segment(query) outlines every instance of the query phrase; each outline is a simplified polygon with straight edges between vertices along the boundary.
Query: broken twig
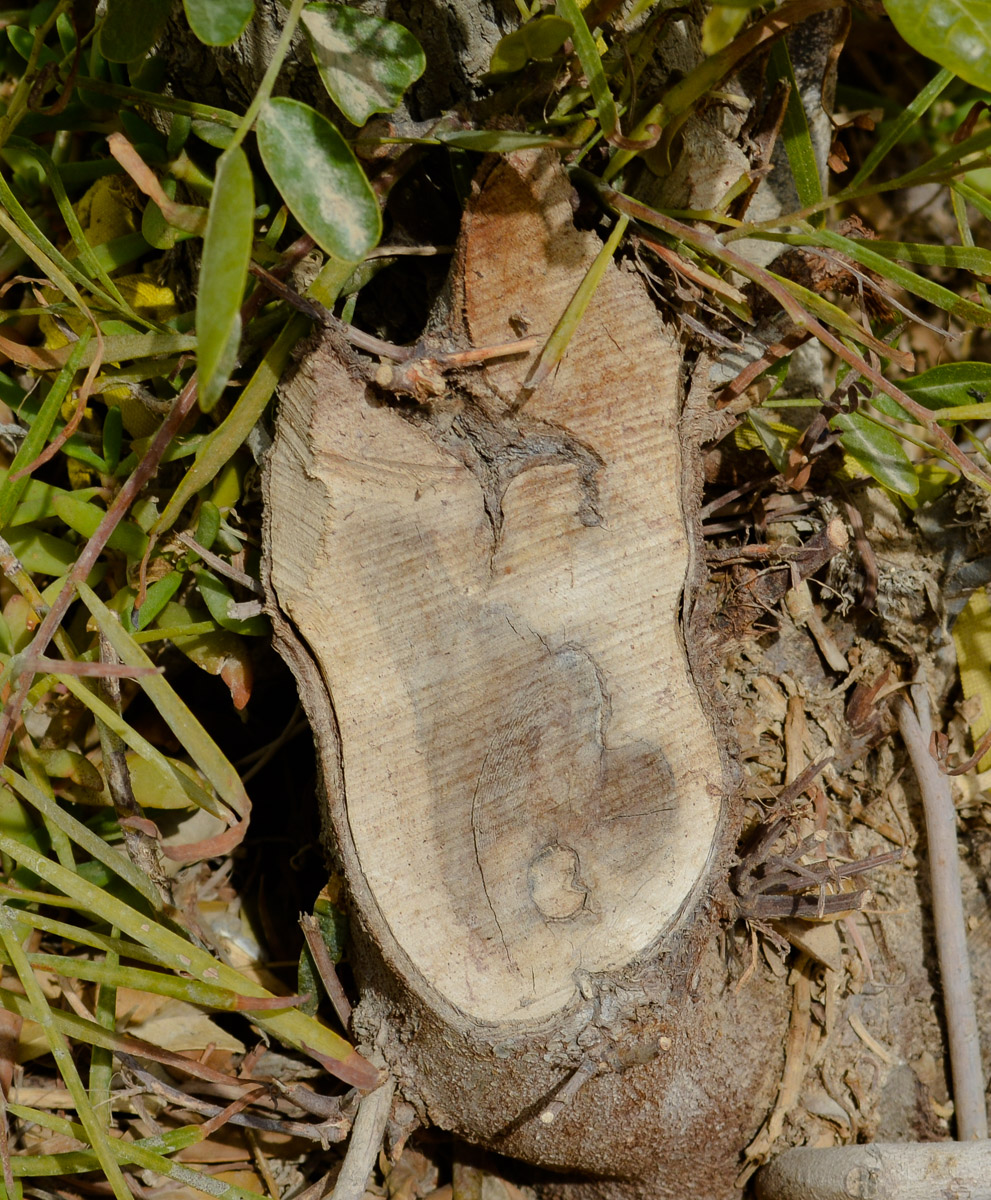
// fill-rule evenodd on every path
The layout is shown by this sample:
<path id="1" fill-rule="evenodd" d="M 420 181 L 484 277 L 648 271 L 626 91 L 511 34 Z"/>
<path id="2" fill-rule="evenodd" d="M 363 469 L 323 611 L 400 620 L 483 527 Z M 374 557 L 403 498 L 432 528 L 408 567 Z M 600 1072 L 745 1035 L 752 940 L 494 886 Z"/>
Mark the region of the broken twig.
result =
<path id="1" fill-rule="evenodd" d="M 362 1098 L 354 1122 L 346 1154 L 330 1200 L 360 1200 L 365 1192 L 369 1177 L 376 1163 L 391 1110 L 395 1081 L 390 1077 L 379 1087 Z"/>

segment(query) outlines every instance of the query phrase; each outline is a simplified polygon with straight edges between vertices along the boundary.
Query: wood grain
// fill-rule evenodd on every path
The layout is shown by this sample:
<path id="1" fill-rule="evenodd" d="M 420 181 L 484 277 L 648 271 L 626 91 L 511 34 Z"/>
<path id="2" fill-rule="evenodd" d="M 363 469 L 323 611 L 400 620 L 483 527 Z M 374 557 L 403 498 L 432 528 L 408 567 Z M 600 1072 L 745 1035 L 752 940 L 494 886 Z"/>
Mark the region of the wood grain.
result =
<path id="1" fill-rule="evenodd" d="M 680 352 L 635 278 L 611 266 L 555 375 L 524 402 L 519 389 L 532 360 L 521 356 L 451 379 L 448 394 L 429 407 L 390 403 L 356 380 L 341 351 L 328 344 L 304 363 L 283 396 L 268 480 L 271 578 L 279 604 L 306 640 L 322 672 L 339 734 L 335 835 L 361 876 L 362 920 L 407 984 L 473 1023 L 511 1023 L 549 1017 L 589 989 L 592 979 L 641 957 L 675 926 L 702 880 L 719 820 L 721 771 L 715 739 L 695 693 L 678 627 L 688 557 L 678 439 Z M 513 157 L 491 169 L 467 212 L 452 278 L 452 306 L 434 337 L 449 347 L 505 342 L 524 332 L 547 335 L 561 314 L 602 243 L 573 225 L 570 187 L 554 160 L 533 153 Z"/>

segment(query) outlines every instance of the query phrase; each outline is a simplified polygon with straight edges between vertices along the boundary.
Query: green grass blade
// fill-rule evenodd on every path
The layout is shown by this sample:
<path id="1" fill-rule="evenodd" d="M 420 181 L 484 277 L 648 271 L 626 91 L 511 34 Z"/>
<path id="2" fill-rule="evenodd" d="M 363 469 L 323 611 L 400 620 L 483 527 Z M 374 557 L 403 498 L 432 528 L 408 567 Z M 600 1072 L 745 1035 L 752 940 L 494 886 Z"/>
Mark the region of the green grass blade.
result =
<path id="1" fill-rule="evenodd" d="M 773 45 L 769 61 L 768 80 L 770 87 L 779 80 L 788 81 L 790 88 L 786 110 L 781 129 L 781 137 L 785 147 L 801 208 L 819 204 L 823 198 L 822 185 L 806 114 L 786 42 L 780 39 Z"/>
<path id="2" fill-rule="evenodd" d="M 42 1027 L 59 1071 L 66 1086 L 72 1095 L 86 1138 L 90 1143 L 117 1200 L 134 1200 L 121 1172 L 118 1157 L 114 1155 L 106 1131 L 94 1112 L 64 1036 L 52 1018 L 52 1011 L 21 946 L 18 931 L 13 914 L 7 904 L 0 902 L 0 938 L 20 981 L 30 1005 L 32 1016 Z"/>
<path id="3" fill-rule="evenodd" d="M 991 327 L 991 313 L 981 305 L 968 300 L 902 266 L 877 250 L 874 242 L 847 238 L 831 231 L 823 230 L 798 235 L 757 233 L 750 235 L 758 239 L 777 241 L 792 244 L 820 246 L 836 250 L 920 298 L 967 322 L 986 328 Z M 988 252 L 968 247 L 933 247 L 931 255 L 928 250 L 917 251 L 919 257 L 943 258 L 947 261 L 968 262 L 979 268 Z M 904 253 L 908 243 L 889 243 L 890 247 L 899 247 L 898 254 Z"/>
<path id="4" fill-rule="evenodd" d="M 128 857 L 108 845 L 102 838 L 80 822 L 38 788 L 9 767 L 4 766 L 0 768 L 0 777 L 23 799 L 48 820 L 58 825 L 69 838 L 132 887 L 151 904 L 154 909 L 161 909 L 162 902 L 154 886 L 144 873 L 137 868 Z"/>
<path id="5" fill-rule="evenodd" d="M 145 947 L 122 938 L 116 933 L 111 935 L 103 933 L 98 930 L 64 922 L 27 909 L 18 910 L 18 920 L 31 927 L 63 939 L 74 945 L 91 947 L 110 955 L 127 958 L 157 966 L 159 961 L 156 954 Z M 48 903 L 48 897 L 36 902 Z"/>
<path id="6" fill-rule="evenodd" d="M 264 411 L 288 362 L 292 348 L 309 326 L 307 318 L 297 313 L 285 326 L 242 391 L 227 417 L 201 442 L 193 464 L 172 494 L 164 510 L 150 530 L 156 537 L 171 528 L 185 506 L 194 495 L 211 482 L 244 442 Z"/>
<path id="7" fill-rule="evenodd" d="M 57 376 L 30 427 L 10 466 L 0 487 L 0 529 L 4 529 L 11 523 L 16 508 L 30 481 L 28 475 L 16 480 L 11 478 L 35 460 L 46 444 L 51 431 L 92 337 L 92 330 L 87 327 L 72 347 L 67 361 Z"/>
<path id="8" fill-rule="evenodd" d="M 106 961 L 101 962 L 78 957 L 39 953 L 27 955 L 30 966 L 72 978 L 98 983 L 113 993 L 119 986 L 179 1000 L 191 1004 L 220 1011 L 255 1011 L 251 1005 L 261 1002 L 256 998 L 245 998 L 227 988 L 186 978 L 160 971 L 153 971 Z M 293 1008 L 294 1004 L 287 1002 L 270 1004 L 266 1002 L 266 1008 L 276 1010 Z M 111 1029 L 114 1025 L 101 1022 Z"/>
<path id="9" fill-rule="evenodd" d="M 877 167 L 890 151 L 909 131 L 955 77 L 952 71 L 941 69 L 920 92 L 878 140 L 849 186 L 857 189 L 869 179 Z"/>
<path id="10" fill-rule="evenodd" d="M 575 0 L 557 0 L 556 7 L 558 14 L 573 25 L 572 41 L 592 93 L 599 122 L 607 140 L 619 132 L 619 120 L 615 102 L 607 81 L 595 39 L 591 33 L 581 9 Z"/>
<path id="11" fill-rule="evenodd" d="M 235 129 L 240 125 L 242 118 L 240 114 L 211 105 L 205 104 L 125 85 L 91 76 L 79 76 L 75 82 L 79 89 L 109 96 L 117 100 L 129 101 L 155 110 L 166 111 L 216 124 L 222 127 Z"/>
<path id="12" fill-rule="evenodd" d="M 107 1048 L 93 1046 L 90 1053 L 89 1090 L 90 1101 L 95 1113 L 109 1129 L 112 1113 L 112 1093 L 113 1055 Z M 97 991 L 94 1013 L 97 1022 L 109 1030 L 114 1030 L 116 1023 L 117 985 L 109 982 L 101 982 Z M 104 963 L 100 965 L 110 970 L 120 970 L 118 954 L 112 950 L 107 952 Z"/>
<path id="13" fill-rule="evenodd" d="M 162 675 L 141 676 L 137 681 L 199 769 L 237 816 L 239 824 L 244 828 L 250 813 L 251 805 L 237 772 Z M 122 662 L 129 666 L 154 667 L 153 662 L 125 631 L 117 618 L 85 583 L 79 583 L 78 593 Z"/>
<path id="14" fill-rule="evenodd" d="M 954 192 L 959 194 L 969 204 L 973 205 L 984 218 L 991 221 L 991 200 L 972 186 L 962 181 L 956 181 L 951 186 Z"/>
<path id="15" fill-rule="evenodd" d="M 95 718 L 108 726 L 136 753 L 156 768 L 164 778 L 178 784 L 192 804 L 204 809 L 220 819 L 224 819 L 225 813 L 215 798 L 208 792 L 201 788 L 183 772 L 174 767 L 166 757 L 129 725 L 127 721 L 111 706 L 106 703 L 78 677 L 65 675 L 58 677 L 60 683 L 92 712 Z M 217 627 L 211 622 L 208 629 L 212 630 Z"/>
<path id="16" fill-rule="evenodd" d="M 625 215 L 619 217 L 613 230 L 594 260 L 547 341 L 523 385 L 523 393 L 528 396 L 541 384 L 560 362 L 604 274 L 612 260 L 620 241 L 626 230 L 629 220 Z"/>
<path id="17" fill-rule="evenodd" d="M 891 259 L 953 269 L 959 269 L 982 275 L 991 274 L 991 251 L 976 246 L 972 240 L 969 244 L 955 245 L 905 243 L 871 239 L 865 243 L 871 251 Z M 860 239 L 851 239 L 858 243 Z"/>
<path id="18" fill-rule="evenodd" d="M 965 157 L 988 149 L 991 145 L 991 129 L 984 129 L 938 155 L 903 175 L 885 185 L 885 190 L 905 188 L 944 173 L 960 172 L 966 169 L 962 164 Z"/>
<path id="19" fill-rule="evenodd" d="M 48 1177 L 96 1170 L 99 1165 L 92 1151 L 82 1150 L 42 1155 L 17 1155 L 11 1160 L 15 1178 Z M 9 1112 L 23 1121 L 38 1125 L 65 1136 L 80 1140 L 79 1133 L 86 1134 L 79 1125 L 49 1112 L 13 1103 L 8 1106 Z M 162 1154 L 175 1153 L 202 1140 L 202 1134 L 197 1126 L 184 1126 L 161 1135 L 137 1140 L 132 1144 Z"/>
<path id="20" fill-rule="evenodd" d="M 883 343 L 842 309 L 817 293 L 789 279 L 767 272 L 777 283 L 798 300 L 804 311 L 837 331 L 841 336 L 868 348 L 883 358 L 896 358 L 899 352 L 893 347 Z"/>
<path id="21" fill-rule="evenodd" d="M 778 240 L 789 244 L 807 247 L 816 246 L 834 249 L 853 257 L 855 250 L 866 247 L 867 253 L 878 255 L 888 259 L 969 271 L 975 274 L 991 274 L 991 251 L 972 245 L 946 245 L 921 243 L 907 243 L 883 240 L 847 238 L 828 229 L 800 234 L 776 234 L 754 233 L 754 238 Z"/>
<path id="22" fill-rule="evenodd" d="M 77 869 L 69 838 L 59 818 L 61 811 L 55 801 L 51 782 L 40 761 L 39 756 L 27 733 L 16 742 L 22 768 L 28 784 L 45 803 L 45 809 L 38 809 L 57 858 L 62 865 L 71 870 Z M 6 772 L 9 768 L 3 767 L 0 771 Z"/>
<path id="23" fill-rule="evenodd" d="M 976 244 L 967 211 L 967 205 L 964 197 L 959 189 L 951 186 L 950 190 L 951 202 L 961 241 L 963 247 L 969 249 L 975 248 Z M 991 308 L 991 296 L 986 283 L 979 279 L 976 283 L 976 288 L 980 303 L 986 308 Z M 986 275 L 990 272 L 985 270 L 982 274 Z M 991 253 L 987 258 L 991 263 Z M 982 250 L 982 254 L 988 253 Z"/>
<path id="24" fill-rule="evenodd" d="M 119 313 L 127 319 L 154 328 L 154 323 L 138 316 L 124 298 L 90 245 L 66 191 L 59 170 L 49 155 L 36 143 L 20 138 L 12 138 L 9 144 L 32 155 L 42 167 L 67 229 L 78 252 L 78 260 L 90 275 L 94 283 L 98 282 L 115 304 Z"/>
<path id="25" fill-rule="evenodd" d="M 69 1011 L 50 1010 L 53 1023 L 63 1035 L 78 1044 L 102 1047 L 116 1053 L 121 1052 L 172 1067 L 188 1076 L 205 1079 L 212 1082 L 227 1082 L 227 1077 L 187 1055 L 167 1050 L 132 1035 L 119 1033 Z M 25 1019 L 34 1019 L 30 1002 L 24 995 L 0 986 L 0 1007 Z"/>
<path id="26" fill-rule="evenodd" d="M 123 362 L 136 359 L 185 354 L 195 351 L 196 345 L 195 335 L 169 331 L 112 335 L 104 339 L 104 360 L 108 362 Z M 91 346 L 83 356 L 81 366 L 90 366 L 97 349 Z M 61 361 L 68 356 L 68 349 L 51 351 L 53 359 Z"/>
<path id="27" fill-rule="evenodd" d="M 177 1152 L 202 1140 L 202 1133 L 194 1126 L 186 1126 L 162 1135 L 133 1142 L 115 1139 L 110 1142 L 110 1149 L 116 1161 L 122 1164 L 133 1164 L 167 1177 L 218 1200 L 269 1200 L 265 1196 L 223 1181 L 174 1162 L 164 1155 Z M 86 1131 L 81 1125 L 39 1110 L 12 1104 L 9 1108 L 13 1114 L 61 1134 L 79 1140 L 84 1140 Z"/>
<path id="28" fill-rule="evenodd" d="M 185 972 L 205 983 L 218 983 L 242 996 L 268 998 L 272 993 L 165 927 L 151 920 L 118 898 L 109 896 L 100 888 L 5 834 L 0 833 L 0 849 L 53 887 L 108 924 L 115 924 L 129 937 L 155 951 L 161 964 L 177 972 Z M 342 1074 L 363 1087 L 375 1086 L 379 1073 L 349 1045 L 347 1041 L 316 1020 L 295 1009 L 278 1012 L 252 1013 L 252 1020 L 288 1044 L 300 1049 L 308 1048 L 335 1062 Z M 106 1032 L 95 1026 L 101 1037 Z"/>
<path id="29" fill-rule="evenodd" d="M 92 282 L 51 243 L 24 209 L 0 172 L 0 225 L 57 288 L 84 314 L 88 314 L 90 306 L 84 301 L 78 289 L 95 292 L 95 298 L 108 309 L 118 312 L 118 306 L 111 298 L 95 290 Z"/>

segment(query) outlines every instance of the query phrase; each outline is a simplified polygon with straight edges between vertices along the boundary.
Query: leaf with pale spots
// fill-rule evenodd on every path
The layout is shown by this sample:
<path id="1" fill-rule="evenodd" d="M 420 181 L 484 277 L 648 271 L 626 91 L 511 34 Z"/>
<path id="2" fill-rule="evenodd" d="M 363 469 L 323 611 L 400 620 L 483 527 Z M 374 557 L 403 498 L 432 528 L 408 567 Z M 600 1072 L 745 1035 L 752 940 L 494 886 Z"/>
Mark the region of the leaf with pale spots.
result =
<path id="1" fill-rule="evenodd" d="M 300 19 L 308 35 L 314 60 L 328 93 L 346 118 L 357 126 L 363 125 L 373 114 L 393 111 L 407 88 L 421 76 L 427 63 L 424 52 L 414 36 L 401 25 L 353 8 L 331 3 L 316 2 L 307 5 Z"/>
<path id="2" fill-rule="evenodd" d="M 266 103 L 258 119 L 256 130 L 262 162 L 298 223 L 326 253 L 345 261 L 358 261 L 376 244 L 381 234 L 381 216 L 374 192 L 351 150 L 332 123 L 303 102 L 278 97 Z"/>

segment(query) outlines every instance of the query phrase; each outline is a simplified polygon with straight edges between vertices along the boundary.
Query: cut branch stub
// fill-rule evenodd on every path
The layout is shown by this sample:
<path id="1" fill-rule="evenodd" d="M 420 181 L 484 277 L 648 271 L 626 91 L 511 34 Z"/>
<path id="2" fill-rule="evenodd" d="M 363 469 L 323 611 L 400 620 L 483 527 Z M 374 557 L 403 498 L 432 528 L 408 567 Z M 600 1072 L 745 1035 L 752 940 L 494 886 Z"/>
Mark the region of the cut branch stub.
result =
<path id="1" fill-rule="evenodd" d="M 555 376 L 518 403 L 532 353 L 451 376 L 447 393 L 429 406 L 395 405 L 365 386 L 343 347 L 326 343 L 303 363 L 282 396 L 278 434 L 268 471 L 268 554 L 273 596 L 307 644 L 321 678 L 281 624 L 283 648 L 297 671 L 320 744 L 332 835 L 375 968 L 356 962 L 367 1025 L 377 995 L 387 994 L 408 1026 L 392 1066 L 435 1116 L 484 1141 L 494 1125 L 531 1128 L 520 1144 L 504 1137 L 499 1147 L 562 1166 L 558 1154 L 529 1148 L 544 1100 L 585 1059 L 581 1029 L 602 1020 L 599 990 L 670 953 L 696 920 L 706 872 L 721 837 L 722 768 L 713 731 L 694 688 L 678 622 L 691 542 L 681 504 L 680 351 L 635 277 L 610 266 Z M 570 187 L 554 157 L 525 152 L 489 167 L 465 217 L 445 309 L 431 322 L 443 349 L 498 343 L 553 329 L 601 244 L 573 226 Z M 524 1060 L 541 1048 L 539 1068 L 525 1067 L 524 1095 L 500 1096 L 491 1058 L 508 1060 L 510 1043 Z M 468 1064 L 474 1054 L 490 1063 L 472 1091 Z M 630 987 L 631 1003 L 645 1003 L 644 987 Z M 613 1005 L 618 1026 L 630 1015 Z"/>

